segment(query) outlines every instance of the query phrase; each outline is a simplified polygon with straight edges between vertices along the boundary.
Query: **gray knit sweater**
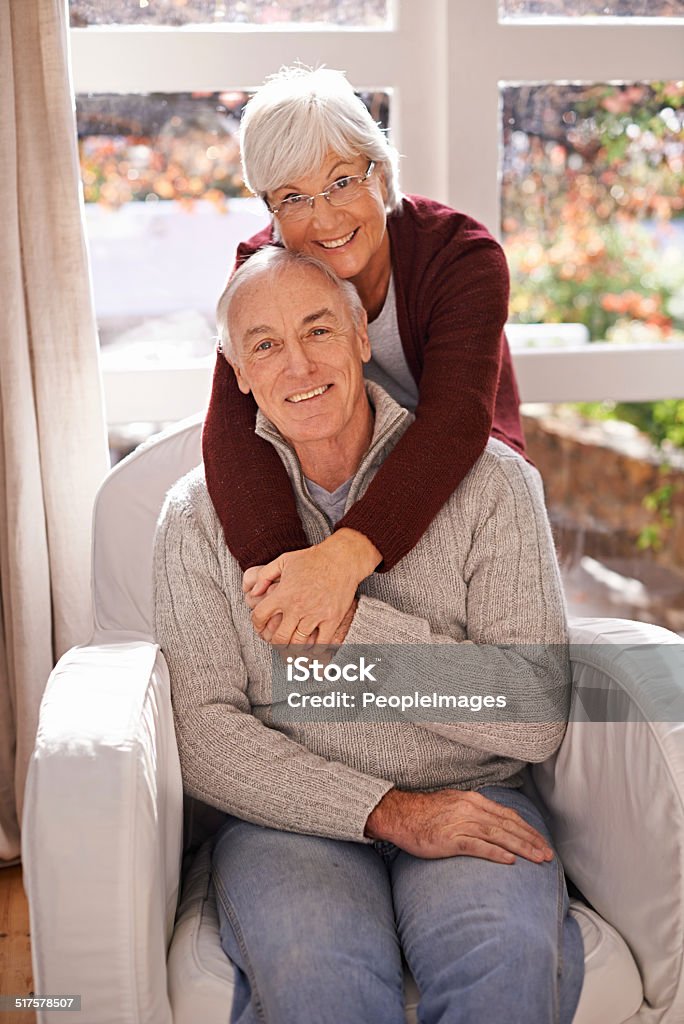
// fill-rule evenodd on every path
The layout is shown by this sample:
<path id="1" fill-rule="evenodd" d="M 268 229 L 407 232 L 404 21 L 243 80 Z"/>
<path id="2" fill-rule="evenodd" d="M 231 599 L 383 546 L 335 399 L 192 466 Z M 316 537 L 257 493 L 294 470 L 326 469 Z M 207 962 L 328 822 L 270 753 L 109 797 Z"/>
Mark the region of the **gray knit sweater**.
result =
<path id="1" fill-rule="evenodd" d="M 546 759 L 558 748 L 565 728 L 570 688 L 564 599 L 538 473 L 505 445 L 493 440 L 414 549 L 388 573 L 372 575 L 361 584 L 358 608 L 346 639 L 348 644 L 461 644 L 451 660 L 466 689 L 475 674 L 480 692 L 498 694 L 504 682 L 515 687 L 529 713 L 512 722 L 394 720 L 382 724 L 354 721 L 274 721 L 272 705 L 272 649 L 254 633 L 242 592 L 242 572 L 226 545 L 199 466 L 179 481 L 169 493 L 160 517 L 155 548 L 155 632 L 169 666 L 175 726 L 185 791 L 202 801 L 254 823 L 292 831 L 362 842 L 368 815 L 388 789 L 477 788 L 490 784 L 519 785 L 522 764 Z M 354 477 L 346 505 L 355 502 L 413 418 L 373 382 L 365 385 L 375 413 L 373 440 Z M 295 454 L 269 421 L 259 413 L 256 432 L 276 446 L 292 480 L 302 521 L 312 544 L 330 534 L 330 524 L 308 495 Z"/>

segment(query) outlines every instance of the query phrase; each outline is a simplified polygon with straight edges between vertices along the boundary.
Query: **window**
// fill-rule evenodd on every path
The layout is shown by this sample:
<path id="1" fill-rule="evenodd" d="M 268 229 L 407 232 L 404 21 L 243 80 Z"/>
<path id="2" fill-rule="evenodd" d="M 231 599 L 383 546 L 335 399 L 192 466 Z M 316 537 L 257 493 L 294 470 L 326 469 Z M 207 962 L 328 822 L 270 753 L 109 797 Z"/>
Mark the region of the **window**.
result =
<path id="1" fill-rule="evenodd" d="M 69 0 L 71 27 L 113 24 L 171 26 L 200 25 L 288 25 L 321 24 L 351 27 L 386 27 L 388 20 L 388 0 L 106 0 Z"/>
<path id="2" fill-rule="evenodd" d="M 450 4 L 449 198 L 453 205 L 475 214 L 493 229 L 500 225 L 513 267 L 513 310 L 518 321 L 553 318 L 580 321 L 580 331 L 547 330 L 541 346 L 513 353 L 524 400 L 525 426 L 532 457 L 543 474 L 573 614 L 605 614 L 650 619 L 684 632 L 684 527 L 681 450 L 666 440 L 656 449 L 632 423 L 647 427 L 650 436 L 675 435 L 684 412 L 684 344 L 673 339 L 682 326 L 679 237 L 682 193 L 680 89 L 684 73 L 684 24 L 683 4 L 639 3 L 529 2 Z M 637 226 L 649 236 L 650 254 L 642 244 L 628 281 L 621 275 L 585 306 L 586 292 L 576 287 L 577 272 L 593 239 L 576 237 L 580 229 L 566 203 L 572 188 L 596 187 L 597 178 L 611 205 L 621 211 L 638 200 L 643 214 Z M 616 150 L 625 147 L 619 173 L 612 182 L 599 180 L 606 170 L 596 158 L 603 128 Z M 647 125 L 639 123 L 644 110 L 657 119 L 658 141 L 667 144 L 667 165 L 653 162 Z M 553 251 L 559 273 L 549 282 L 549 255 Z M 653 334 L 656 344 L 644 345 L 640 327 Z M 556 404 L 565 400 L 584 403 L 567 411 Z M 559 292 L 549 309 L 549 283 Z M 562 293 L 565 282 L 574 287 L 574 298 Z M 628 325 L 632 341 L 618 344 Z M 616 412 L 632 421 L 611 419 Z"/>
<path id="3" fill-rule="evenodd" d="M 684 0 L 447 0 L 277 2 L 198 0 L 116 0 L 117 23 L 103 24 L 102 13 L 114 9 L 114 1 L 71 0 L 73 78 L 82 117 L 91 96 L 147 97 L 146 102 L 215 106 L 212 116 L 231 120 L 231 107 L 221 98 L 246 93 L 282 64 L 300 61 L 345 69 L 356 88 L 390 98 L 392 138 L 402 154 L 403 189 L 440 199 L 478 218 L 512 247 L 524 225 L 537 232 L 552 231 L 551 209 L 536 202 L 544 190 L 526 192 L 539 174 L 559 207 L 583 174 L 598 180 L 616 207 L 635 201 L 637 187 L 654 196 L 641 226 L 661 244 L 659 274 L 665 267 L 659 227 L 679 227 L 682 191 L 676 124 L 681 124 L 680 92 L 668 99 L 661 90 L 679 90 L 684 76 Z M 514 353 L 524 401 L 549 404 L 564 401 L 593 403 L 609 415 L 611 403 L 665 402 L 659 413 L 676 431 L 678 411 L 668 404 L 682 399 L 684 344 L 670 338 L 651 345 L 601 340 L 578 344 L 576 334 Z M 649 566 L 684 572 L 681 501 L 664 476 L 661 488 L 625 462 L 619 470 L 636 503 L 651 502 L 652 521 L 616 523 L 613 513 L 588 504 L 584 520 L 573 506 L 571 529 L 562 517 L 569 512 L 568 493 L 547 482 L 569 550 L 576 551 L 589 522 L 595 535 L 584 554 L 573 558 L 576 567 L 585 556 L 600 564 L 586 591 L 603 607 L 620 611 L 605 595 L 637 595 L 640 568 L 611 562 L 600 539 L 603 530 L 632 544 L 652 538 Z M 211 370 L 189 365 L 174 371 L 121 368 L 104 373 L 110 421 L 176 419 L 204 406 Z M 600 181 L 604 169 L 584 158 L 578 167 L 573 145 L 580 130 L 590 136 L 607 99 L 615 106 L 615 128 L 624 114 L 630 180 Z M 151 226 L 168 203 L 185 202 L 185 198 L 146 200 L 141 193 L 150 186 L 146 154 L 129 152 L 125 141 L 120 162 L 128 164 L 122 186 L 137 198 L 116 211 L 91 202 L 87 215 L 108 225 L 125 225 L 125 206 L 134 206 L 151 221 L 139 237 L 141 252 L 155 241 Z M 223 169 L 215 194 L 201 202 L 202 215 L 187 215 L 184 225 L 203 225 L 197 237 L 209 238 L 209 223 L 216 224 L 223 252 L 224 203 L 234 213 L 253 200 L 230 195 Z M 649 137 L 631 137 L 640 105 L 667 102 L 655 112 L 668 139 L 667 167 L 649 165 Z M 580 452 L 587 439 L 577 436 L 579 456 L 563 455 L 566 475 L 576 473 L 577 489 L 598 500 L 600 488 L 575 470 L 592 462 Z M 654 313 L 670 318 L 673 332 L 682 328 L 677 283 L 669 282 Z M 557 102 L 565 134 L 550 140 L 535 134 L 535 121 Z M 612 320 L 581 322 L 589 337 L 605 339 L 625 312 L 631 318 L 637 302 L 611 312 Z M 224 163 L 229 140 L 213 121 L 217 140 L 206 160 Z M 587 429 L 612 434 L 615 445 L 626 444 L 623 428 L 594 421 Z M 668 576 L 668 601 L 670 609 L 684 606 L 683 588 Z M 528 410 L 530 437 L 545 418 L 538 406 Z M 213 163 L 198 174 L 178 173 L 192 192 L 191 178 L 214 174 Z M 650 288 L 626 287 L 622 280 L 613 293 L 633 291 L 645 299 Z M 82 138 L 108 134 L 91 121 Z M 556 423 L 556 439 L 543 443 L 563 446 L 563 425 Z M 198 287 L 195 265 L 182 287 Z M 534 320 L 531 310 L 517 312 L 517 320 Z M 607 314 L 603 295 L 593 309 Z M 634 613 L 657 618 L 645 605 Z M 94 263 L 99 240 L 90 235 Z M 648 169 L 648 181 L 636 181 L 643 168 Z M 151 274 L 155 256 L 144 258 Z M 559 244 L 546 237 L 543 247 Z"/>
<path id="4" fill-rule="evenodd" d="M 250 93 L 240 90 L 217 92 L 85 94 L 77 95 L 77 126 L 96 308 L 104 368 L 175 363 L 205 357 L 210 361 L 214 352 L 214 313 L 216 301 L 234 263 L 237 244 L 268 224 L 268 214 L 261 200 L 251 195 L 242 178 L 238 134 L 239 120 Z M 361 94 L 377 120 L 387 126 L 390 98 L 383 92 Z"/>
<path id="5" fill-rule="evenodd" d="M 235 123 L 246 94 L 281 65 L 296 62 L 342 68 L 367 100 L 379 122 L 391 117 L 392 139 L 404 154 L 401 182 L 407 190 L 445 198 L 443 68 L 431 58 L 432 42 L 443 29 L 441 0 L 428 0 L 419 8 L 408 0 L 218 3 L 213 0 L 152 0 L 146 5 L 137 0 L 71 0 L 71 51 L 87 203 L 86 207 L 97 310 L 105 352 L 115 336 L 120 340 L 119 354 L 104 366 L 108 418 L 111 423 L 172 420 L 204 407 L 211 355 L 201 367 L 193 357 L 210 352 L 215 301 L 230 268 L 238 241 L 253 234 L 267 220 L 263 204 L 241 191 L 235 146 Z M 230 24 L 231 11 L 263 19 L 261 24 Z M 185 17 L 192 10 L 192 25 L 158 24 L 163 16 Z M 274 18 L 287 9 L 293 20 L 286 32 Z M 153 366 L 165 374 L 163 387 L 152 387 Z M 162 351 L 178 370 L 172 374 L 159 366 Z M 426 109 L 423 89 L 441 98 Z M 302 24 L 313 10 L 323 25 Z M 424 152 L 439 154 L 435 161 L 423 161 Z M 144 23 L 154 13 L 157 24 Z M 202 11 L 206 24 L 196 23 Z M 414 88 L 418 76 L 424 88 Z"/>
<path id="6" fill-rule="evenodd" d="M 587 339 L 644 342 L 684 341 L 684 82 L 585 85 L 560 84 L 502 87 L 503 168 L 502 187 L 502 234 L 512 274 L 512 316 L 519 323 L 573 322 L 585 326 Z"/>
<path id="7" fill-rule="evenodd" d="M 500 0 L 500 13 L 503 18 L 527 18 L 539 16 L 547 18 L 598 18 L 602 17 L 625 18 L 684 18 L 684 0 Z"/>

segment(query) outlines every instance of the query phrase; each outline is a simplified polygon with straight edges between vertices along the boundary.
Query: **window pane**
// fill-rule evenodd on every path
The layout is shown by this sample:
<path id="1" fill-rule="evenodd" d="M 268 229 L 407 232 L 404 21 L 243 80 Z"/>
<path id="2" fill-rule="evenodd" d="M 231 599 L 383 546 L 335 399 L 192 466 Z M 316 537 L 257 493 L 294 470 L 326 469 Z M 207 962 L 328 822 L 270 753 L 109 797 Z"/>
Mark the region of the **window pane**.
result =
<path id="1" fill-rule="evenodd" d="M 242 179 L 237 131 L 242 110 L 249 97 L 244 91 L 226 91 L 218 93 L 135 94 L 77 95 L 77 126 L 95 302 L 105 365 L 156 364 L 212 355 L 214 347 L 214 310 L 219 295 L 234 261 L 237 245 L 269 222 L 263 201 L 249 195 Z M 387 126 L 389 105 L 387 92 L 360 94 L 376 120 Z"/>
<path id="2" fill-rule="evenodd" d="M 499 10 L 501 19 L 535 17 L 558 17 L 562 18 L 581 17 L 631 17 L 654 18 L 664 17 L 673 18 L 684 18 L 684 0 L 499 0 Z"/>
<path id="3" fill-rule="evenodd" d="M 257 24 L 275 27 L 279 24 L 324 24 L 348 27 L 385 27 L 388 21 L 387 0 L 105 0 L 69 0 L 71 27 L 84 27 L 92 25 L 125 24 L 178 26 L 196 24 L 208 25 L 223 24 Z"/>
<path id="4" fill-rule="evenodd" d="M 573 616 L 606 616 L 654 622 L 684 635 L 684 400 L 614 406 L 611 402 L 593 406 L 523 406 L 523 419 L 529 454 L 542 476 L 559 555 L 570 612 Z"/>
<path id="5" fill-rule="evenodd" d="M 503 91 L 503 139 L 502 228 L 512 274 L 512 315 L 519 324 L 579 323 L 584 325 L 591 339 L 646 341 L 684 340 L 684 83 L 508 86 Z"/>

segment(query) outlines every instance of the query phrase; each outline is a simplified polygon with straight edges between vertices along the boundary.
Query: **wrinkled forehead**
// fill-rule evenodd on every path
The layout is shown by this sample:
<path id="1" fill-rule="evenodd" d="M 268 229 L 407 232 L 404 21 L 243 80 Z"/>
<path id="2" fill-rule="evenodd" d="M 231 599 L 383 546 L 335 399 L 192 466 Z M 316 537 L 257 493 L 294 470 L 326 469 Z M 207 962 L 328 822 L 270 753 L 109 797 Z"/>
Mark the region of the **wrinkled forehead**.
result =
<path id="1" fill-rule="evenodd" d="M 362 163 L 364 171 L 367 163 L 365 156 L 351 147 L 342 147 L 342 151 L 330 148 L 318 161 L 313 161 L 305 149 L 295 155 L 288 161 L 282 161 L 274 167 L 268 191 L 275 192 L 291 188 L 306 191 L 328 183 L 339 174 L 355 172 Z"/>
<path id="2" fill-rule="evenodd" d="M 300 324 L 306 317 L 323 308 L 330 310 L 341 324 L 348 322 L 351 313 L 347 299 L 342 290 L 324 271 L 313 265 L 299 265 L 275 267 L 266 266 L 258 269 L 247 277 L 236 289 L 228 311 L 228 323 L 229 331 L 239 344 L 244 334 L 260 324 L 275 326 L 284 323 Z"/>

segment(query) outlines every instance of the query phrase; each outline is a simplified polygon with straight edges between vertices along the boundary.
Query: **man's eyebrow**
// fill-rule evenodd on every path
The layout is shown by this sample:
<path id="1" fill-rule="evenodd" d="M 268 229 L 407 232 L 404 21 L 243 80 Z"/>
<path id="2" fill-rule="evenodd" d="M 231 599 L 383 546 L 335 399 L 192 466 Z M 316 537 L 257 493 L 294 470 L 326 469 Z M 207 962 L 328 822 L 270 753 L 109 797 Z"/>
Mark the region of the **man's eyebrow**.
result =
<path id="1" fill-rule="evenodd" d="M 337 322 L 338 318 L 334 312 L 334 311 L 327 307 L 320 308 L 321 309 L 311 313 L 304 317 L 301 322 L 301 326 L 307 326 L 312 323 L 324 319 L 331 319 Z"/>
<path id="2" fill-rule="evenodd" d="M 267 333 L 273 333 L 273 328 L 268 325 L 257 325 L 248 329 L 243 336 L 243 340 L 248 340 L 256 336 Z"/>

